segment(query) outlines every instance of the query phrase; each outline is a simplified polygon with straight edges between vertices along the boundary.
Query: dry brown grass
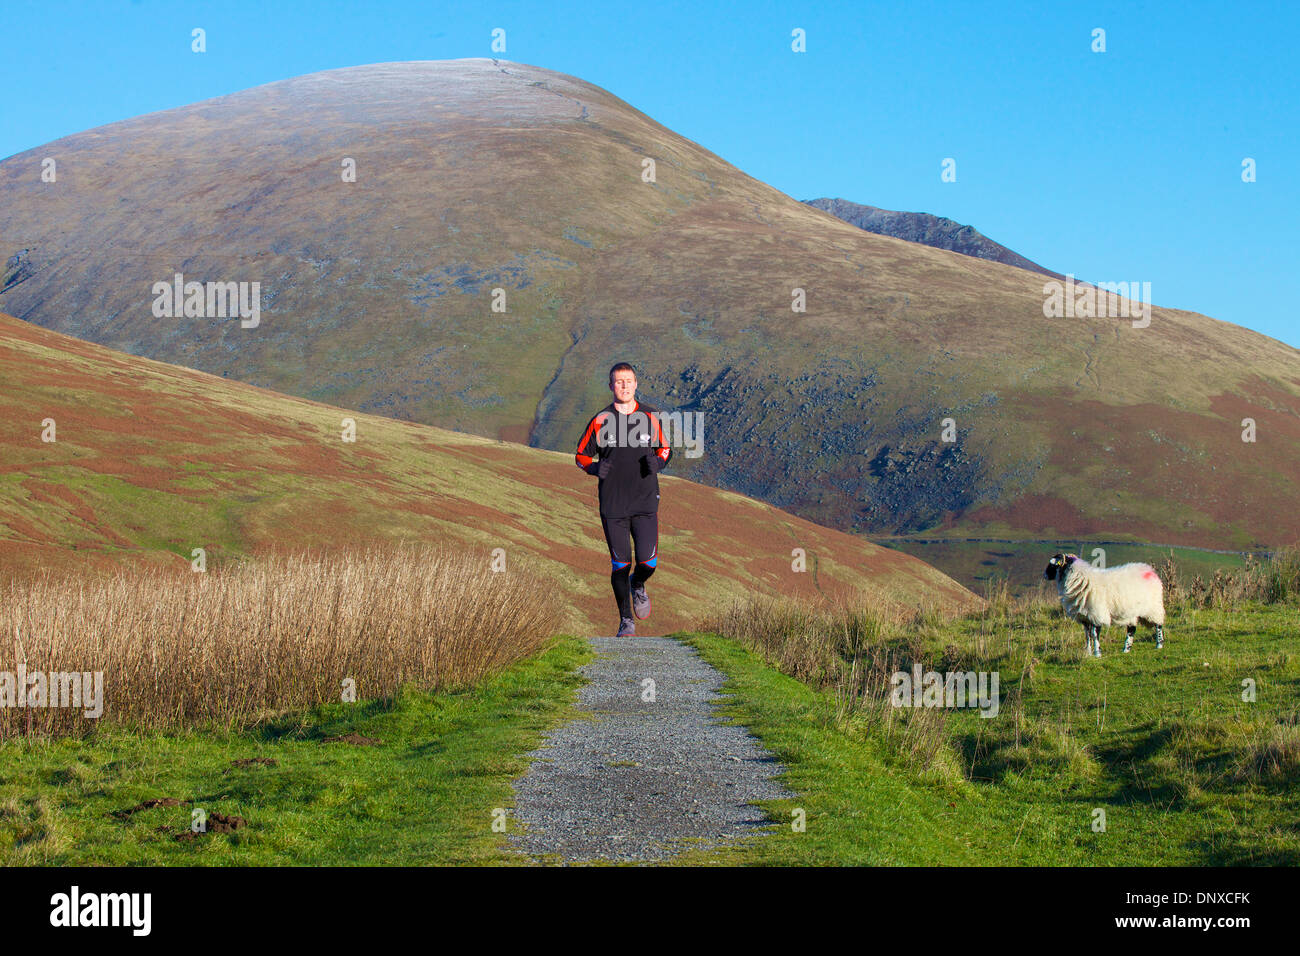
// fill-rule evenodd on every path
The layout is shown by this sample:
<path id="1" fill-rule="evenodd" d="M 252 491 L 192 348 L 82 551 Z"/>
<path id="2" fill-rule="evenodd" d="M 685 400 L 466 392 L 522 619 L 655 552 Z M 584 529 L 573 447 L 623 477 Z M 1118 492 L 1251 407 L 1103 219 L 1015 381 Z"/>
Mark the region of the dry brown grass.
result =
<path id="1" fill-rule="evenodd" d="M 1243 567 L 1229 572 L 1219 568 L 1208 581 L 1199 574 L 1189 581 L 1177 566 L 1171 554 L 1156 567 L 1164 585 L 1166 606 L 1204 609 L 1217 608 L 1234 609 L 1246 603 L 1278 604 L 1300 597 L 1300 545 L 1281 549 L 1263 558 L 1248 556 Z"/>
<path id="2" fill-rule="evenodd" d="M 354 552 L 267 558 L 204 573 L 176 573 L 125 567 L 113 576 L 45 577 L 33 583 L 10 583 L 0 599 L 0 671 L 42 670 L 103 672 L 104 721 L 144 730 L 215 725 L 243 728 L 276 714 L 341 700 L 345 679 L 354 680 L 357 700 L 388 697 L 408 683 L 432 690 L 464 687 L 540 649 L 560 625 L 560 607 L 518 571 L 492 574 L 486 563 L 439 550 L 392 547 Z M 0 736 L 85 734 L 96 724 L 77 708 L 0 708 Z"/>
<path id="3" fill-rule="evenodd" d="M 756 596 L 732 602 L 724 611 L 701 623 L 704 629 L 734 639 L 755 651 L 783 673 L 819 688 L 835 687 L 846 698 L 842 710 L 851 711 L 857 699 L 882 693 L 896 667 L 895 655 L 886 645 L 884 640 L 901 632 L 902 619 L 892 610 L 881 611 L 827 600 L 817 602 L 787 597 Z"/>
<path id="4" fill-rule="evenodd" d="M 849 733 L 879 732 L 895 752 L 923 771 L 934 769 L 948 774 L 946 713 L 936 709 L 895 707 L 890 701 L 891 678 L 896 672 L 909 670 L 914 662 L 929 670 L 949 663 L 924 652 L 923 639 L 926 632 L 938 629 L 953 615 L 932 608 L 909 612 L 889 605 L 780 598 L 756 597 L 734 603 L 702 625 L 705 629 L 740 642 L 785 674 L 822 689 L 832 689 L 837 696 L 836 721 Z"/>

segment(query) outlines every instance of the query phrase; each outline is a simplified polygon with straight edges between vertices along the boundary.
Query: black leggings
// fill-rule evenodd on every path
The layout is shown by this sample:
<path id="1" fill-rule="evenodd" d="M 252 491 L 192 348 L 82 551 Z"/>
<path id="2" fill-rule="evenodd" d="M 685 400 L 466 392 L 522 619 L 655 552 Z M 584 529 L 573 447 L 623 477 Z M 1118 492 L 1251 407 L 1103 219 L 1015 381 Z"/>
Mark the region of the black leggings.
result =
<path id="1" fill-rule="evenodd" d="M 642 586 L 655 571 L 657 563 L 657 512 L 623 517 L 600 516 L 612 564 L 611 583 L 621 618 L 632 618 L 630 592 Z M 629 579 L 628 567 L 632 564 L 633 545 L 637 561 Z"/>

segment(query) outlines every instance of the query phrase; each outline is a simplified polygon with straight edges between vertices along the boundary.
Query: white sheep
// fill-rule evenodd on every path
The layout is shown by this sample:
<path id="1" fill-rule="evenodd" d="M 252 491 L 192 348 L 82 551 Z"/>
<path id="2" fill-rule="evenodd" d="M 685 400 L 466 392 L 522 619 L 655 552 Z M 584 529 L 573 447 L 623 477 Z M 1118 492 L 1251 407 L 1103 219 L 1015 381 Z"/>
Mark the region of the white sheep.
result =
<path id="1" fill-rule="evenodd" d="M 1100 630 L 1113 624 L 1126 626 L 1127 631 L 1124 652 L 1130 651 L 1138 622 L 1153 627 L 1157 649 L 1163 648 L 1163 625 L 1165 617 L 1162 582 L 1155 570 L 1145 563 L 1130 563 L 1108 569 L 1096 568 L 1074 554 L 1057 554 L 1050 559 L 1043 577 L 1057 582 L 1061 602 L 1066 615 L 1084 624 L 1089 654 L 1100 658 Z"/>

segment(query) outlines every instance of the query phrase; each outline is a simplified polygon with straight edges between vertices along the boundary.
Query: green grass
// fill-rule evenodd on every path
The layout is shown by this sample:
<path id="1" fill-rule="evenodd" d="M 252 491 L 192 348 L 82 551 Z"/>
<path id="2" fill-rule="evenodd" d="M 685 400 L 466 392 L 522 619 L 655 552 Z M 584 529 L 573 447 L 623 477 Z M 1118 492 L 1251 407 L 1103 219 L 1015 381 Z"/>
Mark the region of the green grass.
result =
<path id="1" fill-rule="evenodd" d="M 176 735 L 140 735 L 104 730 L 87 739 L 13 742 L 0 747 L 0 863 L 8 865 L 216 865 L 487 864 L 518 862 L 492 827 L 494 809 L 514 806 L 511 780 L 528 769 L 523 756 L 539 744 L 542 732 L 566 714 L 581 679 L 573 672 L 591 656 L 585 641 L 561 636 L 544 652 L 462 693 L 403 692 L 396 700 L 330 705 L 309 714 L 284 718 L 247 733 L 194 732 Z M 245 818 L 247 825 L 230 833 L 209 833 L 196 840 L 176 841 L 174 833 L 189 829 L 192 807 Z M 164 796 L 194 803 L 143 810 L 121 820 L 111 814 Z M 325 738 L 354 733 L 383 742 L 378 747 L 323 742 Z M 232 761 L 254 757 L 272 758 L 277 766 L 234 767 Z"/>
<path id="2" fill-rule="evenodd" d="M 904 754 L 868 710 L 844 720 L 831 690 L 819 691 L 777 672 L 735 641 L 708 634 L 681 635 L 727 676 L 725 715 L 749 727 L 788 769 L 784 782 L 800 799 L 763 804 L 779 825 L 773 835 L 714 855 L 695 854 L 690 862 L 766 864 L 1141 865 L 1297 865 L 1300 861 L 1300 795 L 1296 740 L 1300 674 L 1300 609 L 1284 606 L 1179 613 L 1170 618 L 1164 651 L 1139 637 L 1132 654 L 1122 655 L 1113 639 L 1100 662 L 1082 658 L 1083 630 L 1037 608 L 993 626 L 977 618 L 916 626 L 908 636 L 927 654 L 972 655 L 982 643 L 985 666 L 1001 671 L 1002 709 L 997 717 L 983 718 L 974 710 L 947 710 L 939 753 L 926 766 Z M 793 831 L 790 812 L 798 806 L 806 813 L 806 832 Z M 1241 680 L 1256 681 L 1256 702 L 1243 702 Z M 1096 809 L 1105 810 L 1106 830 L 1092 830 Z"/>

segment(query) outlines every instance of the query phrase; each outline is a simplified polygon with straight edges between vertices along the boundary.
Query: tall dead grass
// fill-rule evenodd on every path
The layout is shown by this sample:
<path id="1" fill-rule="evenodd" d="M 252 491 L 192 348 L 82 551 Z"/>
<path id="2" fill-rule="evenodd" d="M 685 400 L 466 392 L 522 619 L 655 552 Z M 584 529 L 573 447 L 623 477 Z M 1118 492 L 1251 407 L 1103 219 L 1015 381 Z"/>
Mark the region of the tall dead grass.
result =
<path id="1" fill-rule="evenodd" d="M 741 642 L 783 673 L 819 688 L 835 687 L 850 700 L 881 694 L 903 658 L 887 642 L 902 633 L 902 617 L 892 609 L 882 611 L 844 603 L 818 602 L 783 597 L 753 596 L 734 602 L 702 624 L 705 629 Z"/>
<path id="2" fill-rule="evenodd" d="M 464 687 L 539 650 L 558 628 L 562 613 L 555 600 L 517 572 L 491 573 L 486 563 L 442 550 L 390 547 L 356 552 L 264 558 L 200 574 L 127 568 L 112 576 L 47 577 L 28 583 L 10 583 L 0 596 L 0 670 L 103 672 L 104 722 L 146 730 L 212 725 L 241 729 L 273 715 L 341 700 L 349 679 L 358 700 L 387 697 L 409 682 L 430 690 Z M 83 734 L 96 724 L 78 708 L 0 707 L 0 737 Z"/>
<path id="3" fill-rule="evenodd" d="M 1171 553 L 1156 566 L 1164 587 L 1166 606 L 1202 609 L 1221 608 L 1231 610 L 1251 602 L 1269 605 L 1283 603 L 1300 598 L 1300 545 L 1283 548 L 1262 558 L 1248 555 L 1243 567 L 1230 571 L 1219 569 L 1208 579 L 1198 574 L 1190 579 L 1178 567 Z"/>
<path id="4" fill-rule="evenodd" d="M 932 609 L 910 612 L 895 607 L 760 596 L 739 600 L 701 624 L 704 629 L 740 642 L 781 672 L 820 689 L 832 689 L 836 695 L 836 720 L 848 733 L 878 732 L 891 748 L 919 770 L 936 772 L 943 777 L 961 776 L 951 750 L 945 711 L 931 708 L 898 708 L 890 702 L 893 675 L 919 662 L 925 671 L 957 664 L 947 653 L 939 660 L 924 650 L 925 632 L 942 628 L 948 616 Z"/>

